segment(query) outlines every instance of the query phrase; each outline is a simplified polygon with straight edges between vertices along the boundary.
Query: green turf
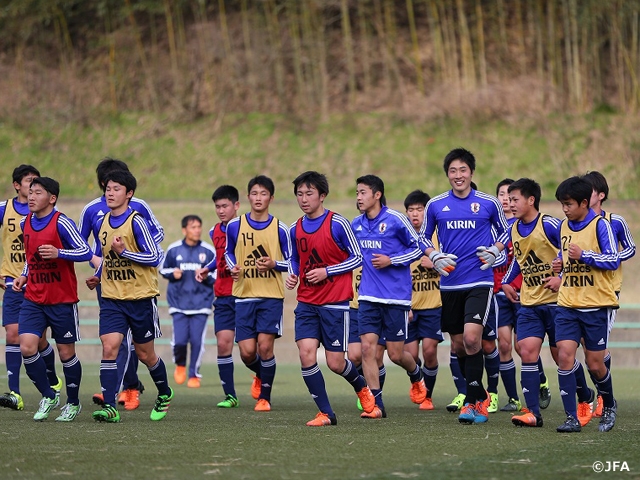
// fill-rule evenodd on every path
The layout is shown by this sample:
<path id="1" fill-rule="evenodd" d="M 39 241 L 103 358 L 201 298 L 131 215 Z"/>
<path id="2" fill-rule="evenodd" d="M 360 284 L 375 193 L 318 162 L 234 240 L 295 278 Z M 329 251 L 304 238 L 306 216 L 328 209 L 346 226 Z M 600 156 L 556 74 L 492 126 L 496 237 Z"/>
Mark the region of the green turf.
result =
<path id="1" fill-rule="evenodd" d="M 633 477 L 639 470 L 640 421 L 635 416 L 640 400 L 633 391 L 638 379 L 636 370 L 614 370 L 614 382 L 620 413 L 615 429 L 605 434 L 598 432 L 595 420 L 579 434 L 557 434 L 554 428 L 564 420 L 553 368 L 547 368 L 551 380 L 552 404 L 544 413 L 545 425 L 542 429 L 513 428 L 508 412 L 491 413 L 488 425 L 460 426 L 456 414 L 447 413 L 444 408 L 455 393 L 447 366 L 441 366 L 434 399 L 437 410 L 420 412 L 408 399 L 409 380 L 399 367 L 389 366 L 384 395 L 389 418 L 382 420 L 361 420 L 355 406 L 356 397 L 344 381 L 323 367 L 328 390 L 338 418 L 338 426 L 315 428 L 306 427 L 304 423 L 314 417 L 317 409 L 308 394 L 296 365 L 279 365 L 273 395 L 273 410 L 268 413 L 255 413 L 249 393 L 251 378 L 244 366 L 235 369 L 240 405 L 238 409 L 217 409 L 214 405 L 223 398 L 215 366 L 204 366 L 203 388 L 196 390 L 178 386 L 168 416 L 162 422 L 151 422 L 148 416 L 154 400 L 154 390 L 146 372 L 140 375 L 147 387 L 139 411 L 123 411 L 121 424 L 99 424 L 92 421 L 90 396 L 98 387 L 97 365 L 85 365 L 81 394 L 84 410 L 73 424 L 58 424 L 51 419 L 40 424 L 32 421 L 39 397 L 26 378 L 22 382 L 26 407 L 24 412 L 0 410 L 0 430 L 3 436 L 2 473 L 10 478 L 72 477 L 77 478 L 231 478 L 263 479 L 422 478 L 538 478 L 545 477 L 582 478 L 593 474 L 592 466 L 595 461 L 627 461 Z M 508 400 L 501 389 L 501 406 Z"/>

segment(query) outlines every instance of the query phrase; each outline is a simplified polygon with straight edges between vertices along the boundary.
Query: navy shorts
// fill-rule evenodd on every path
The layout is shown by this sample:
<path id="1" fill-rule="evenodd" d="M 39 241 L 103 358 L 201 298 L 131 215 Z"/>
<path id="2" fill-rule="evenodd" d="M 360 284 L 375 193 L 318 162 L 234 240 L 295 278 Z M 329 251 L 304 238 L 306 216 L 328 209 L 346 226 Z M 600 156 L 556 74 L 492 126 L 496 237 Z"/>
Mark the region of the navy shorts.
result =
<path id="1" fill-rule="evenodd" d="M 349 338 L 349 311 L 348 302 L 343 305 L 335 304 L 330 306 L 326 305 L 320 306 L 299 302 L 294 312 L 295 316 L 295 341 L 307 338 L 317 339 L 322 343 L 326 351 L 339 352 L 346 352 Z"/>
<path id="2" fill-rule="evenodd" d="M 359 332 L 358 309 L 350 308 L 349 311 L 349 336 L 348 343 L 361 343 Z"/>
<path id="3" fill-rule="evenodd" d="M 497 307 L 498 328 L 506 326 L 511 326 L 516 332 L 517 322 L 517 315 L 520 308 L 520 303 L 513 303 L 503 294 L 495 294 L 494 297 L 496 299 Z"/>
<path id="4" fill-rule="evenodd" d="M 436 307 L 438 308 L 419 310 L 413 310 L 413 320 L 409 322 L 407 339 L 404 343 L 409 343 L 426 338 L 435 340 L 439 343 L 445 340 L 444 339 L 441 329 L 441 307 Z"/>
<path id="5" fill-rule="evenodd" d="M 259 333 L 272 334 L 277 338 L 282 336 L 283 326 L 283 310 L 284 300 L 275 298 L 260 298 L 262 299 L 242 300 L 236 299 L 235 310 L 236 308 L 236 343 L 248 339 L 257 339 Z"/>
<path id="6" fill-rule="evenodd" d="M 151 298 L 136 300 L 116 300 L 102 297 L 100 309 L 99 322 L 99 332 L 100 336 L 112 333 L 120 333 L 125 337 L 131 328 L 133 342 L 140 344 L 147 343 L 162 336 L 160 329 L 156 298 Z"/>
<path id="7" fill-rule="evenodd" d="M 556 312 L 555 320 L 556 332 L 556 342 L 567 340 L 572 340 L 579 344 L 581 338 L 584 338 L 584 346 L 586 350 L 593 351 L 601 351 L 607 349 L 610 318 L 613 311 L 613 308 L 601 308 L 591 311 L 584 311 L 558 306 Z"/>
<path id="8" fill-rule="evenodd" d="M 24 289 L 19 292 L 13 291 L 12 284 L 7 284 L 7 288 L 4 292 L 2 310 L 2 325 L 5 326 L 12 324 L 18 324 L 21 309 L 24 298 Z"/>
<path id="9" fill-rule="evenodd" d="M 443 332 L 447 332 L 451 335 L 462 334 L 464 331 L 464 325 L 470 323 L 482 325 L 486 325 L 488 319 L 491 302 L 493 295 L 493 287 L 478 287 L 466 290 L 449 290 L 441 291 L 442 305 L 442 319 L 441 324 Z"/>
<path id="10" fill-rule="evenodd" d="M 407 335 L 409 306 L 377 303 L 365 301 L 361 301 L 359 305 L 358 319 L 360 335 L 370 333 L 374 333 L 388 341 L 398 341 L 405 342 Z"/>
<path id="11" fill-rule="evenodd" d="M 558 307 L 554 304 L 545 304 L 547 305 L 529 306 L 521 306 L 518 313 L 517 322 L 518 341 L 531 337 L 536 337 L 542 339 L 547 335 L 549 340 L 549 344 L 552 348 L 556 346 L 556 333 L 555 320 L 556 312 Z"/>
<path id="12" fill-rule="evenodd" d="M 80 340 L 79 324 L 77 308 L 77 304 L 73 303 L 68 303 L 53 305 L 41 305 L 25 299 L 20 310 L 18 331 L 19 335 L 24 334 L 33 334 L 41 337 L 47 328 L 51 327 L 51 336 L 58 344 L 71 344 Z"/>
<path id="13" fill-rule="evenodd" d="M 496 296 L 494 295 L 490 303 L 490 307 L 489 314 L 483 329 L 482 340 L 494 341 L 498 339 L 498 326 L 497 309 Z"/>
<path id="14" fill-rule="evenodd" d="M 235 297 L 231 296 L 223 296 L 221 297 L 216 297 L 213 303 L 214 309 L 214 331 L 217 335 L 218 331 L 227 330 L 235 331 Z"/>

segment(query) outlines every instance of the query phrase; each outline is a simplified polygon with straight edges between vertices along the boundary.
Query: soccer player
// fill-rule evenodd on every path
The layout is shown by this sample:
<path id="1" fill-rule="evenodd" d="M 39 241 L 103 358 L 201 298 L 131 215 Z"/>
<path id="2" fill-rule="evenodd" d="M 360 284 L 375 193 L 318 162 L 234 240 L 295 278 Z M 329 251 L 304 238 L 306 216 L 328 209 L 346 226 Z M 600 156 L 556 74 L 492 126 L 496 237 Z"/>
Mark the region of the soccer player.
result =
<path id="1" fill-rule="evenodd" d="M 118 390 L 123 389 L 118 398 L 118 403 L 124 406 L 126 410 L 133 410 L 139 407 L 140 402 L 139 397 L 144 388 L 137 375 L 138 359 L 129 334 L 124 339 L 116 360 L 118 375 Z M 101 261 L 102 251 L 98 235 L 105 213 L 110 211 L 104 194 L 86 205 L 81 214 L 79 224 L 80 233 L 87 242 L 92 233 L 94 237 L 94 257 L 91 263 L 96 269 Z M 147 203 L 138 198 L 132 197 L 128 205 L 146 220 L 155 242 L 159 246 L 164 238 L 164 230 L 152 212 Z M 127 164 L 121 160 L 105 157 L 99 163 L 96 169 L 98 184 L 103 193 L 106 187 L 105 177 L 111 172 L 117 170 L 129 171 Z M 102 406 L 103 402 L 103 393 L 93 394 L 93 402 Z M 101 298 L 100 285 L 96 290 L 99 303 Z"/>
<path id="2" fill-rule="evenodd" d="M 584 177 L 591 185 L 593 190 L 590 202 L 590 206 L 598 216 L 600 215 L 609 221 L 613 230 L 615 239 L 618 246 L 620 262 L 626 261 L 635 255 L 636 247 L 626 220 L 622 216 L 609 212 L 605 212 L 602 207 L 603 203 L 607 200 L 609 191 L 607 180 L 599 171 L 590 171 Z M 615 281 L 614 288 L 619 299 L 622 284 L 622 264 L 615 274 Z M 601 417 L 603 406 L 602 397 L 599 393 L 596 407 L 593 413 L 593 417 Z M 607 348 L 604 361 L 607 368 L 611 369 L 611 357 L 610 352 Z M 617 310 L 613 309 L 608 331 L 610 333 L 614 323 Z M 589 371 L 592 381 L 597 385 L 594 375 Z"/>
<path id="3" fill-rule="evenodd" d="M 419 405 L 419 410 L 434 410 L 432 396 L 438 371 L 437 347 L 440 342 L 444 341 L 440 326 L 441 318 L 440 274 L 436 271 L 428 257 L 423 256 L 411 264 L 412 288 L 412 299 L 407 338 L 404 348 L 412 355 L 415 361 L 419 364 L 419 345 L 422 340 L 422 351 L 424 362 L 422 368 L 423 376 L 427 390 L 427 395 L 424 401 Z M 424 225 L 424 218 L 425 208 L 430 198 L 428 194 L 420 190 L 415 190 L 405 198 L 404 203 L 407 216 L 417 234 L 421 232 Z"/>
<path id="4" fill-rule="evenodd" d="M 18 293 L 26 283 L 24 301 L 20 309 L 19 327 L 20 348 L 26 373 L 43 396 L 33 418 L 37 421 L 45 421 L 52 409 L 59 405 L 59 398 L 50 384 L 45 363 L 38 351 L 38 342 L 49 326 L 57 346 L 65 377 L 67 401 L 55 421 L 72 422 L 80 412 L 79 389 L 83 370 L 75 351 L 75 342 L 80 339 L 77 310 L 78 296 L 74 262 L 90 261 L 92 254 L 88 245 L 80 236 L 74 222 L 55 208 L 59 193 L 59 182 L 47 177 L 37 177 L 32 180 L 28 195 L 29 213 L 21 223 L 26 257 L 24 269 L 19 277 L 14 280 L 12 289 Z"/>
<path id="5" fill-rule="evenodd" d="M 522 360 L 521 373 L 521 384 L 528 411 L 512 417 L 512 422 L 517 426 L 542 427 L 543 421 L 540 411 L 542 407 L 539 394 L 542 382 L 539 373 L 539 356 L 545 335 L 548 336 L 551 353 L 556 363 L 558 358 L 555 335 L 555 316 L 558 290 L 562 279 L 552 271 L 552 262 L 556 258 L 560 247 L 559 220 L 551 216 L 539 212 L 541 190 L 538 183 L 528 178 L 522 178 L 509 185 L 508 190 L 511 208 L 517 220 L 511 224 L 510 231 L 513 259 L 507 272 L 501 280 L 505 296 L 512 302 L 520 302 L 521 306 L 517 314 L 517 328 L 519 351 Z M 519 295 L 512 285 L 512 280 L 522 275 L 522 284 Z"/>
<path id="6" fill-rule="evenodd" d="M 147 366 L 158 391 L 158 395 L 150 415 L 152 421 L 163 420 L 175 394 L 168 384 L 165 364 L 155 351 L 154 340 L 161 335 L 158 318 L 156 298 L 159 294 L 157 274 L 157 267 L 162 260 L 161 254 L 145 220 L 128 205 L 137 187 L 136 179 L 129 171 L 115 170 L 105 176 L 105 197 L 110 211 L 103 217 L 98 236 L 102 251 L 103 261 L 97 275 L 86 280 L 89 288 L 95 288 L 100 281 L 102 288 L 102 299 L 100 303 L 100 337 L 103 348 L 100 370 L 100 381 L 104 397 L 103 408 L 92 413 L 95 421 L 112 423 L 120 421 L 120 415 L 116 407 L 116 395 L 118 388 L 118 378 L 116 360 L 123 339 L 130 329 L 138 359 Z"/>
<path id="7" fill-rule="evenodd" d="M 212 196 L 219 222 L 209 231 L 215 250 L 215 256 L 212 262 L 196 273 L 196 280 L 202 281 L 209 272 L 215 271 L 217 277 L 214 287 L 215 298 L 214 303 L 214 327 L 217 343 L 217 361 L 219 376 L 225 395 L 225 399 L 216 405 L 220 408 L 233 408 L 238 407 L 239 403 L 235 389 L 234 378 L 234 366 L 232 354 L 234 344 L 235 328 L 235 298 L 232 293 L 233 285 L 233 279 L 226 263 L 224 256 L 226 248 L 226 231 L 228 222 L 238 216 L 239 202 L 239 191 L 232 185 L 222 185 L 215 190 Z M 254 399 L 258 400 L 260 392 L 260 380 L 254 376 L 251 392 Z"/>
<path id="8" fill-rule="evenodd" d="M 173 320 L 173 358 L 176 365 L 174 380 L 179 384 L 183 384 L 187 378 L 186 363 L 188 346 L 191 346 L 187 387 L 199 389 L 201 376 L 199 372 L 202 356 L 204 352 L 207 320 L 212 311 L 214 274 L 207 275 L 201 282 L 197 282 L 195 273 L 215 258 L 215 249 L 201 241 L 202 219 L 196 215 L 186 215 L 181 222 L 184 238 L 180 241 L 172 243 L 167 249 L 162 267 L 160 271 L 161 275 L 168 280 L 167 298 Z"/>
<path id="9" fill-rule="evenodd" d="M 5 357 L 9 392 L 0 396 L 0 406 L 16 410 L 24 410 L 24 403 L 20 394 L 19 381 L 20 371 L 22 364 L 22 356 L 20 350 L 18 328 L 19 312 L 24 299 L 24 288 L 18 292 L 12 289 L 14 279 L 19 277 L 24 267 L 26 257 L 24 251 L 23 235 L 20 226 L 21 221 L 30 212 L 27 201 L 31 181 L 40 175 L 39 171 L 33 166 L 24 164 L 15 168 L 12 175 L 13 185 L 17 195 L 13 198 L 0 203 L 0 227 L 2 227 L 2 242 L 3 252 L 2 265 L 0 269 L 0 286 L 4 291 L 2 310 L 3 324 L 6 334 Z M 63 382 L 57 375 L 55 369 L 55 354 L 45 335 L 39 341 L 38 349 L 40 356 L 44 359 L 47 369 L 47 374 L 52 387 L 58 396 Z"/>
<path id="10" fill-rule="evenodd" d="M 610 224 L 601 215 L 597 215 L 590 207 L 590 201 L 593 191 L 591 184 L 583 178 L 571 177 L 560 184 L 556 191 L 556 197 L 561 203 L 566 219 L 562 221 L 560 228 L 563 269 L 563 278 L 558 297 L 558 305 L 555 321 L 559 363 L 558 376 L 562 400 L 567 417 L 565 422 L 557 428 L 558 432 L 581 432 L 581 424 L 577 418 L 576 391 L 576 381 L 574 371 L 576 349 L 584 337 L 585 362 L 595 379 L 598 390 L 603 398 L 603 410 L 598 429 L 603 432 L 610 431 L 615 425 L 617 406 L 614 396 L 611 373 L 604 362 L 612 310 L 618 306 L 614 271 L 618 269 L 620 262 L 616 241 Z"/>
<path id="11" fill-rule="evenodd" d="M 450 334 L 467 386 L 465 403 L 459 416 L 459 422 L 467 424 L 488 422 L 487 395 L 482 385 L 483 364 L 482 333 L 487 320 L 493 293 L 493 273 L 489 269 L 496 261 L 504 248 L 507 224 L 503 209 L 496 198 L 473 189 L 471 183 L 476 164 L 473 153 L 458 147 L 445 156 L 443 167 L 452 189 L 431 199 L 426 207 L 426 224 L 424 234 L 428 247 L 425 251 L 442 277 L 440 284 L 442 300 L 442 331 Z M 436 230 L 441 251 L 435 249 L 430 240 Z"/>
<path id="12" fill-rule="evenodd" d="M 359 307 L 358 318 L 365 378 L 376 400 L 376 406 L 372 412 L 362 412 L 361 418 L 385 418 L 386 414 L 379 382 L 379 369 L 376 357 L 379 339 L 384 337 L 389 359 L 406 370 L 411 382 L 410 397 L 414 403 L 421 404 L 425 399 L 427 393 L 421 370 L 410 353 L 403 350 L 407 336 L 408 314 L 411 304 L 411 277 L 410 264 L 421 256 L 420 240 L 406 216 L 383 205 L 384 182 L 376 175 L 364 175 L 356 180 L 358 209 L 364 213 L 353 220 L 352 227 L 363 254 L 362 276 L 359 293 Z"/>
<path id="13" fill-rule="evenodd" d="M 266 412 L 271 410 L 271 393 L 276 371 L 276 361 L 274 353 L 274 340 L 282 335 L 282 329 L 284 294 L 284 283 L 281 273 L 287 271 L 291 249 L 288 227 L 269 213 L 269 205 L 274 200 L 275 187 L 271 179 L 261 174 L 251 179 L 248 184 L 248 198 L 251 212 L 230 220 L 227 226 L 227 241 L 225 259 L 234 280 L 232 293 L 236 300 L 236 337 L 242 360 L 248 368 L 254 372 L 260 381 L 260 391 L 254 411 Z"/>
<path id="14" fill-rule="evenodd" d="M 325 208 L 323 203 L 330 190 L 325 175 L 310 170 L 299 175 L 293 182 L 298 205 L 305 215 L 291 226 L 290 233 L 292 248 L 290 263 L 290 273 L 285 283 L 286 287 L 292 291 L 300 281 L 297 291 L 298 306 L 295 310 L 295 336 L 300 356 L 302 375 L 306 385 L 319 410 L 315 418 L 308 422 L 306 426 L 323 426 L 334 425 L 338 422 L 330 404 L 323 376 L 317 362 L 317 351 L 321 343 L 324 347 L 327 366 L 335 373 L 345 378 L 353 387 L 365 411 L 370 413 L 375 408 L 375 401 L 363 377 L 345 356 L 349 330 L 349 301 L 353 298 L 352 271 L 362 263 L 362 255 L 348 220 L 340 215 Z"/>

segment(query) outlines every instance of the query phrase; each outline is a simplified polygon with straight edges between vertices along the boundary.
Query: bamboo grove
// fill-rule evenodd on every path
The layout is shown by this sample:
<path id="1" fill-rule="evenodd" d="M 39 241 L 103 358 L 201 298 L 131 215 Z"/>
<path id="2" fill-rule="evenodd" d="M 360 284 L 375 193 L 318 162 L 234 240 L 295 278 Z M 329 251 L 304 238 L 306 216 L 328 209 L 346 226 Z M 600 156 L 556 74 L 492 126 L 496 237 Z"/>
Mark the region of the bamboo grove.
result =
<path id="1" fill-rule="evenodd" d="M 504 85 L 516 86 L 517 108 L 582 112 L 601 106 L 634 113 L 640 107 L 639 56 L 640 0 L 10 0 L 0 0 L 0 88 L 14 93 L 0 99 L 0 114 L 24 107 L 63 105 L 75 112 L 143 110 L 176 113 L 188 119 L 216 112 L 273 112 L 325 119 L 332 113 L 396 110 L 442 103 L 443 97 L 464 111 L 482 105 L 470 99 L 487 98 L 486 103 L 500 103 L 509 94 Z"/>

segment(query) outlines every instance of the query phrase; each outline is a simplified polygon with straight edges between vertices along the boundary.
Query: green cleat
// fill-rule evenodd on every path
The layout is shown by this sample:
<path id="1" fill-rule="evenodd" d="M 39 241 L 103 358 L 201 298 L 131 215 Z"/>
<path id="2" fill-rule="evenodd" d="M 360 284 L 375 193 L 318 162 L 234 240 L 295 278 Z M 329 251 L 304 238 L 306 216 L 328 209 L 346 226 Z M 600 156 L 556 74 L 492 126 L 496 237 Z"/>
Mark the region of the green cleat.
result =
<path id="1" fill-rule="evenodd" d="M 92 415 L 93 419 L 98 422 L 116 423 L 120 422 L 120 415 L 117 409 L 109 404 L 105 404 L 101 410 L 94 411 Z"/>
<path id="2" fill-rule="evenodd" d="M 59 397 L 55 397 L 51 399 L 47 397 L 43 397 L 39 403 L 39 407 L 33 418 L 35 422 L 36 421 L 43 421 L 47 419 L 51 410 L 59 405 Z"/>
<path id="3" fill-rule="evenodd" d="M 24 410 L 24 403 L 21 395 L 13 391 L 9 393 L 6 393 L 0 397 L 0 406 L 11 409 L 16 410 Z"/>
<path id="4" fill-rule="evenodd" d="M 520 401 L 512 398 L 510 398 L 508 403 L 503 407 L 499 410 L 501 411 L 512 412 L 520 412 L 522 409 L 522 405 Z"/>
<path id="5" fill-rule="evenodd" d="M 157 421 L 162 420 L 166 416 L 170 403 L 174 396 L 174 393 L 172 389 L 170 389 L 170 395 L 158 395 L 154 406 L 151 412 L 150 417 L 151 421 Z"/>
<path id="6" fill-rule="evenodd" d="M 549 406 L 551 399 L 551 394 L 549 388 L 549 379 L 545 383 L 540 385 L 539 398 L 539 404 L 541 409 L 545 409 Z"/>
<path id="7" fill-rule="evenodd" d="M 358 397 L 356 405 L 359 411 L 364 411 L 364 410 L 361 403 L 360 399 Z"/>
<path id="8" fill-rule="evenodd" d="M 68 403 L 62 407 L 60 416 L 58 416 L 54 421 L 63 422 L 69 422 L 73 421 L 80 412 L 81 412 L 82 408 L 80 404 L 76 405 Z"/>
<path id="9" fill-rule="evenodd" d="M 60 393 L 63 386 L 63 384 L 62 379 L 58 376 L 56 376 L 56 377 L 58 381 L 55 385 L 51 385 L 52 390 L 53 389 L 57 399 L 58 399 L 58 406 L 60 403 Z"/>
<path id="10" fill-rule="evenodd" d="M 230 394 L 228 394 L 225 399 L 217 404 L 217 407 L 224 408 L 235 408 L 239 406 L 239 401 L 237 398 Z"/>
<path id="11" fill-rule="evenodd" d="M 489 404 L 487 408 L 488 413 L 495 413 L 497 412 L 499 408 L 499 404 L 498 395 L 497 393 L 489 393 Z"/>
<path id="12" fill-rule="evenodd" d="M 466 396 L 467 395 L 459 393 L 455 398 L 454 396 L 454 398 L 450 404 L 446 407 L 447 411 L 451 412 L 455 412 L 461 409 L 464 403 Z"/>

